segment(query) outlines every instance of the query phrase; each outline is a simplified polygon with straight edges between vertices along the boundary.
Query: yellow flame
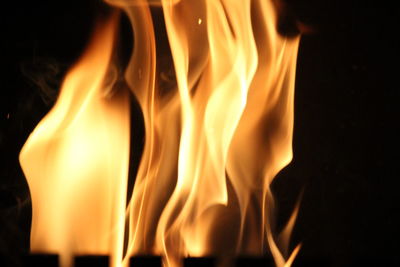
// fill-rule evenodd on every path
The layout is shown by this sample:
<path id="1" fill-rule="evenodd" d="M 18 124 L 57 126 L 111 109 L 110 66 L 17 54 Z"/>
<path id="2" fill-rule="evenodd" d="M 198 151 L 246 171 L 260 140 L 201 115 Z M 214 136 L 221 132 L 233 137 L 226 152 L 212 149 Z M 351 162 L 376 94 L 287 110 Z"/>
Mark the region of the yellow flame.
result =
<path id="1" fill-rule="evenodd" d="M 289 237 L 297 212 L 297 208 L 277 245 L 275 229 L 271 227 L 273 197 L 269 187 L 274 177 L 292 159 L 293 103 L 295 66 L 299 38 L 287 39 L 277 34 L 275 9 L 271 2 L 258 0 L 236 1 L 205 1 L 187 0 L 177 1 L 161 0 L 168 38 L 171 49 L 177 85 L 177 90 L 163 95 L 154 74 L 155 62 L 155 47 L 151 19 L 146 1 L 136 1 L 137 6 L 123 5 L 128 14 L 139 13 L 141 24 L 131 17 L 137 47 L 134 51 L 145 59 L 139 62 L 132 58 L 131 65 L 142 66 L 141 71 L 151 82 L 146 86 L 135 86 L 139 83 L 131 78 L 137 76 L 139 67 L 127 69 L 126 76 L 142 107 L 146 126 L 146 143 L 130 206 L 131 235 L 128 255 L 146 252 L 165 254 L 167 266 L 178 266 L 180 257 L 222 253 L 229 254 L 245 253 L 262 254 L 268 246 L 278 266 L 287 265 Z M 231 225 L 228 231 L 223 228 L 228 221 Z"/>
<path id="2" fill-rule="evenodd" d="M 125 80 L 140 104 L 143 113 L 145 130 L 145 146 L 126 214 L 129 220 L 127 240 L 123 240 L 124 214 L 129 144 L 129 97 L 121 92 L 105 99 L 103 82 L 109 67 L 112 48 L 113 22 L 103 29 L 81 61 L 67 76 L 57 104 L 32 133 L 21 153 L 21 163 L 28 180 L 33 200 L 32 248 L 36 251 L 61 251 L 66 258 L 74 252 L 112 253 L 114 266 L 122 262 L 126 265 L 130 255 L 151 253 L 164 254 L 166 266 L 180 266 L 180 257 L 214 255 L 231 256 L 241 254 L 261 255 L 270 251 L 278 267 L 289 267 L 300 248 L 300 244 L 289 254 L 289 239 L 298 211 L 298 205 L 280 236 L 273 227 L 274 201 L 270 186 L 275 176 L 292 158 L 293 106 L 296 61 L 299 38 L 288 39 L 277 34 L 275 8 L 270 0 L 151 0 L 105 0 L 110 4 L 123 9 L 130 19 L 134 35 L 134 49 L 125 74 Z M 172 60 L 169 70 L 162 68 L 161 58 L 156 60 L 156 41 L 150 5 L 162 8 Z M 176 82 L 175 88 L 164 88 L 166 83 L 174 84 L 171 72 L 175 72 Z M 127 242 L 127 251 L 123 254 L 121 245 Z"/>
<path id="3" fill-rule="evenodd" d="M 125 210 L 127 175 L 129 160 L 129 97 L 123 90 L 113 92 L 109 87 L 113 84 L 104 84 L 109 66 L 113 44 L 113 38 L 117 19 L 116 15 L 101 26 L 84 56 L 68 74 L 65 79 L 58 99 L 54 107 L 38 125 L 29 137 L 20 154 L 20 161 L 31 191 L 33 211 L 31 237 L 31 250 L 35 252 L 49 252 L 60 253 L 63 266 L 69 266 L 71 255 L 89 253 L 113 254 L 113 264 L 121 261 L 122 255 L 124 214 Z"/>

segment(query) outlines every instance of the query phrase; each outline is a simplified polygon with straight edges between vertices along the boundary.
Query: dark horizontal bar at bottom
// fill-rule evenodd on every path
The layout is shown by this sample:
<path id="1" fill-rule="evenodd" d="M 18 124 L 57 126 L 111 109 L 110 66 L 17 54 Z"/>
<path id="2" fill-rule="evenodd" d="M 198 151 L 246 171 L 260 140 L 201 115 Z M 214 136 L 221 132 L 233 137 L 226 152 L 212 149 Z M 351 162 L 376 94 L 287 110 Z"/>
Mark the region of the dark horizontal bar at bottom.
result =
<path id="1" fill-rule="evenodd" d="M 58 267 L 59 265 L 59 256 L 55 254 L 30 254 L 22 257 L 22 267 Z"/>
<path id="2" fill-rule="evenodd" d="M 110 260 L 109 256 L 103 255 L 83 255 L 81 256 L 76 256 L 74 260 L 74 267 L 109 267 L 109 262 Z"/>
<path id="3" fill-rule="evenodd" d="M 183 266 L 186 267 L 216 267 L 216 258 L 212 257 L 191 257 L 187 258 L 184 258 L 183 261 Z"/>
<path id="4" fill-rule="evenodd" d="M 130 260 L 130 267 L 162 267 L 162 257 L 160 256 L 154 256 L 146 255 L 144 256 L 139 256 L 131 257 Z"/>
<path id="5" fill-rule="evenodd" d="M 59 267 L 59 256 L 54 254 L 30 254 L 17 259 L 14 258 L 10 260 L 6 259 L 4 255 L 0 257 L 0 267 Z M 274 267 L 275 265 L 272 259 L 259 257 L 241 257 L 239 256 L 231 261 L 232 263 L 230 267 Z M 109 257 L 100 255 L 82 255 L 74 257 L 75 267 L 109 267 Z M 379 266 L 389 267 L 400 266 L 399 262 L 388 259 L 361 259 L 353 259 L 344 265 L 340 265 L 342 267 L 381 267 Z M 158 256 L 135 256 L 130 259 L 130 267 L 162 267 L 162 257 Z M 218 260 L 216 258 L 208 257 L 201 257 L 197 258 L 183 258 L 182 261 L 184 267 L 215 267 Z M 332 264 L 327 260 L 308 260 L 299 258 L 294 261 L 292 267 L 337 267 L 338 265 Z M 18 264 L 7 264 L 7 262 L 21 262 Z"/>
<path id="6" fill-rule="evenodd" d="M 274 267 L 274 263 L 272 259 L 264 257 L 241 257 L 239 256 L 234 262 L 234 266 L 237 267 Z"/>
<path id="7" fill-rule="evenodd" d="M 329 267 L 331 266 L 328 260 L 322 259 L 314 260 L 316 259 L 310 260 L 305 260 L 295 259 L 292 265 L 292 267 Z"/>

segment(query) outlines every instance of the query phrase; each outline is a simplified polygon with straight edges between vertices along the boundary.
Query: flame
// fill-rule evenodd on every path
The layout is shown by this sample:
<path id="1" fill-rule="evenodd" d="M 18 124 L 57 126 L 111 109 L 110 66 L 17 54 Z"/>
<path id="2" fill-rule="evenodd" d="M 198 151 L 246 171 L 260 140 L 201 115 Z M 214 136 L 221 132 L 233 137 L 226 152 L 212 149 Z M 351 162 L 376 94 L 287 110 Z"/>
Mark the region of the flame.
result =
<path id="1" fill-rule="evenodd" d="M 143 113 L 145 132 L 145 144 L 132 195 L 126 200 L 126 188 L 129 142 L 129 97 L 123 92 L 104 99 L 104 80 L 108 69 L 112 48 L 114 19 L 97 35 L 92 45 L 81 61 L 67 76 L 57 104 L 32 133 L 21 153 L 21 163 L 31 188 L 33 203 L 32 250 L 61 252 L 67 255 L 84 252 L 112 253 L 114 266 L 128 263 L 129 256 L 140 254 L 164 254 L 166 266 L 180 266 L 180 257 L 189 256 L 220 255 L 228 257 L 240 254 L 262 255 L 270 251 L 278 267 L 289 267 L 300 249 L 299 245 L 289 254 L 289 239 L 298 211 L 297 205 L 283 232 L 279 236 L 274 225 L 274 200 L 270 187 L 275 175 L 292 160 L 293 104 L 296 61 L 299 38 L 285 38 L 277 33 L 275 8 L 272 0 L 212 0 L 208 1 L 188 0 L 107 0 L 108 4 L 122 8 L 130 20 L 134 35 L 134 49 L 125 73 L 125 81 L 140 104 Z M 163 69 L 158 58 L 151 5 L 162 9 L 172 58 L 170 69 Z M 128 221 L 126 241 L 123 234 L 125 215 Z M 170 72 L 175 72 L 176 85 L 171 77 Z M 124 242 L 128 245 L 123 253 Z"/>
<path id="2" fill-rule="evenodd" d="M 116 16 L 99 27 L 92 42 L 84 56 L 70 71 L 66 77 L 56 104 L 30 135 L 20 154 L 20 162 L 30 188 L 33 209 L 31 235 L 31 251 L 36 252 L 47 252 L 61 253 L 62 266 L 70 266 L 71 255 L 90 253 L 114 254 L 113 263 L 121 261 L 123 240 L 122 232 L 124 220 L 129 152 L 129 95 L 122 90 L 113 92 L 111 83 L 105 80 L 111 80 L 109 67 L 117 18 Z"/>

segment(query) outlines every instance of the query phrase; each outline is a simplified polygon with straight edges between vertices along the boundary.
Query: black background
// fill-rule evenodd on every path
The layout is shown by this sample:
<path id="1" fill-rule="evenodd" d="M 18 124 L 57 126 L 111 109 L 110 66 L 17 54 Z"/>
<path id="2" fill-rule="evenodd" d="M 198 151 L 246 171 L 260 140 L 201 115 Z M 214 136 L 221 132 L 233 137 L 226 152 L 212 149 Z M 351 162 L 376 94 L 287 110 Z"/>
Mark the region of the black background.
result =
<path id="1" fill-rule="evenodd" d="M 309 26 L 311 32 L 302 36 L 298 59 L 295 105 L 294 161 L 280 173 L 273 186 L 277 199 L 280 213 L 279 222 L 285 221 L 301 190 L 304 194 L 293 238 L 293 246 L 300 241 L 303 245 L 299 257 L 312 259 L 325 258 L 340 266 L 352 259 L 387 259 L 394 260 L 397 256 L 395 235 L 398 231 L 395 187 L 386 182 L 398 178 L 395 165 L 396 157 L 390 156 L 394 149 L 396 135 L 392 130 L 388 134 L 387 125 L 396 126 L 395 97 L 397 93 L 393 85 L 388 86 L 381 77 L 386 68 L 381 58 L 387 56 L 385 52 L 394 50 L 395 45 L 385 41 L 394 33 L 380 23 L 394 24 L 394 18 L 378 6 L 366 1 L 359 3 L 348 1 L 287 1 L 290 11 L 283 28 L 284 32 L 292 34 L 291 22 L 293 17 Z M 0 254 L 9 257 L 28 250 L 29 244 L 30 210 L 29 191 L 18 163 L 18 153 L 29 134 L 52 105 L 56 91 L 45 87 L 57 88 L 66 70 L 78 58 L 88 40 L 96 18 L 107 10 L 99 0 L 76 1 L 15 1 L 2 6 L 1 17 L 1 89 L 0 138 L 1 163 L 0 176 Z M 385 62 L 392 61 L 390 56 Z"/>

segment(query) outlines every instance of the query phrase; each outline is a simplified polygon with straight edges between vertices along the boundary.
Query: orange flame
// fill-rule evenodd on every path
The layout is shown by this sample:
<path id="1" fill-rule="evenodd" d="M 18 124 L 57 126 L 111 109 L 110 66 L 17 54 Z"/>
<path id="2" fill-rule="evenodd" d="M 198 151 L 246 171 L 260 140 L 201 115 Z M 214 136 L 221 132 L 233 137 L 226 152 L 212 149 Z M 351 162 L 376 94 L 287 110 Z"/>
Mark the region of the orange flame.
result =
<path id="1" fill-rule="evenodd" d="M 112 83 L 106 84 L 105 81 L 112 52 L 114 32 L 117 20 L 115 16 L 98 30 L 87 52 L 75 67 L 70 71 L 65 79 L 58 99 L 54 107 L 38 125 L 29 137 L 20 154 L 20 161 L 30 188 L 33 208 L 31 236 L 31 250 L 35 252 L 48 252 L 61 253 L 62 266 L 69 266 L 71 254 L 92 253 L 110 253 L 114 255 L 114 262 L 121 262 L 123 241 L 121 231 L 124 223 L 125 201 L 129 155 L 129 98 L 127 92 L 112 90 Z"/>
<path id="2" fill-rule="evenodd" d="M 270 186 L 276 174 L 292 160 L 293 105 L 295 70 L 299 38 L 288 39 L 277 34 L 275 9 L 271 1 L 257 0 L 215 0 L 211 1 L 183 0 L 136 1 L 106 0 L 112 5 L 122 8 L 130 19 L 134 34 L 134 50 L 125 74 L 125 80 L 141 106 L 145 125 L 145 145 L 132 196 L 128 201 L 127 215 L 129 219 L 126 254 L 122 252 L 129 141 L 129 115 L 128 96 L 122 92 L 105 99 L 103 85 L 112 51 L 113 20 L 103 30 L 80 63 L 67 75 L 58 103 L 32 133 L 21 153 L 21 162 L 32 192 L 33 205 L 32 250 L 61 252 L 67 255 L 86 252 L 112 253 L 114 266 L 119 266 L 123 258 L 126 264 L 129 256 L 141 253 L 155 253 L 165 255 L 165 266 L 179 266 L 181 256 L 221 255 L 228 256 L 240 254 L 260 255 L 270 251 L 278 267 L 290 267 L 300 247 L 296 247 L 292 253 L 288 253 L 289 238 L 298 212 L 297 206 L 282 234 L 278 236 L 271 221 L 273 217 L 273 198 Z M 150 3 L 162 7 L 176 78 L 176 90 L 164 90 L 162 80 L 166 75 L 156 61 L 156 45 Z"/>

